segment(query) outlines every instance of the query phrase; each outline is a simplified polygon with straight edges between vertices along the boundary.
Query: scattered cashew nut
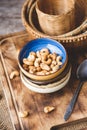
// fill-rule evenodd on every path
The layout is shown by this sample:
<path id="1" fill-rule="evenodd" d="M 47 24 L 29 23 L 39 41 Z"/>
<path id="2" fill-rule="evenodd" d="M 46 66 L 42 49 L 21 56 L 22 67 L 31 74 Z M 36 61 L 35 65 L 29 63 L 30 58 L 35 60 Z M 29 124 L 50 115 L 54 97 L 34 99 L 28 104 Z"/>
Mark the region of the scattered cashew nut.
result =
<path id="1" fill-rule="evenodd" d="M 19 112 L 19 117 L 24 118 L 28 116 L 29 114 L 29 112 L 27 111 L 22 111 L 24 112 Z"/>
<path id="2" fill-rule="evenodd" d="M 45 107 L 44 108 L 44 112 L 47 113 L 48 113 L 54 110 L 56 108 L 52 106 L 47 106 Z"/>
<path id="3" fill-rule="evenodd" d="M 10 75 L 10 79 L 12 79 L 17 76 L 19 76 L 19 72 L 17 70 L 13 70 L 15 71 L 12 71 Z"/>

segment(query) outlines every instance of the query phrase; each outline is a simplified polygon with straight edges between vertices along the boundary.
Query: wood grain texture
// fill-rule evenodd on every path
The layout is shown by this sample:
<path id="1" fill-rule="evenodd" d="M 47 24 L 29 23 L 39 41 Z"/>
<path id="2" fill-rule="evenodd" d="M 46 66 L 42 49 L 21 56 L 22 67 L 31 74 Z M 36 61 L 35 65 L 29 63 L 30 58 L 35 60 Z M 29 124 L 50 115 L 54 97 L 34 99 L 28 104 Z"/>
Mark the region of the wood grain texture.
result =
<path id="1" fill-rule="evenodd" d="M 13 118 L 14 124 L 15 125 L 17 130 L 21 130 L 19 129 L 21 128 L 25 130 L 50 130 L 51 127 L 57 125 L 66 125 L 71 122 L 76 122 L 84 120 L 84 121 L 87 120 L 87 99 L 86 101 L 87 94 L 87 90 L 86 85 L 87 87 L 87 82 L 84 84 L 79 96 L 79 97 L 74 110 L 70 118 L 66 123 L 63 118 L 63 117 L 68 104 L 69 104 L 70 101 L 77 86 L 79 81 L 76 79 L 76 75 L 75 73 L 78 65 L 86 58 L 87 54 L 87 49 L 80 51 L 80 53 L 74 50 L 74 51 L 73 55 L 71 51 L 69 54 L 70 60 L 72 64 L 72 74 L 71 78 L 69 82 L 64 88 L 57 92 L 50 94 L 43 94 L 35 93 L 31 91 L 23 85 L 20 79 L 20 77 L 17 77 L 11 80 L 9 78 L 10 73 L 14 70 L 17 69 L 19 70 L 17 60 L 17 55 L 19 50 L 26 42 L 30 40 L 30 37 L 26 34 L 18 36 L 17 37 L 9 38 L 6 40 L 4 40 L 0 48 L 1 50 L 1 59 L 3 68 L 1 72 L 0 70 L 0 74 L 2 75 L 2 81 L 5 91 L 7 91 L 6 94 L 8 99 L 9 105 L 10 110 Z M 52 112 L 48 114 L 45 114 L 43 111 L 44 107 L 48 105 L 55 106 L 56 109 Z M 29 115 L 27 118 L 23 118 L 23 119 L 18 116 L 18 112 L 21 111 L 25 111 L 23 110 L 27 110 L 29 111 Z M 15 47 L 14 45 L 16 45 L 16 49 Z M 9 90 L 10 88 L 10 92 Z"/>

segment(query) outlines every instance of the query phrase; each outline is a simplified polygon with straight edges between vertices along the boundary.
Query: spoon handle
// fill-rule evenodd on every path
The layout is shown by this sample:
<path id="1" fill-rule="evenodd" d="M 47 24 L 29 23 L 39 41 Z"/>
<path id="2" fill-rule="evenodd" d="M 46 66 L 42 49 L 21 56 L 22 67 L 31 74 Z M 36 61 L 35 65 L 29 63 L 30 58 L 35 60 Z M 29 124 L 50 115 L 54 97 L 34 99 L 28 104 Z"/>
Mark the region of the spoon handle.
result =
<path id="1" fill-rule="evenodd" d="M 68 119 L 70 116 L 73 110 L 78 97 L 80 91 L 84 82 L 81 82 L 81 80 L 74 94 L 72 99 L 71 100 L 71 101 L 66 110 L 64 117 L 65 121 L 68 120 Z"/>

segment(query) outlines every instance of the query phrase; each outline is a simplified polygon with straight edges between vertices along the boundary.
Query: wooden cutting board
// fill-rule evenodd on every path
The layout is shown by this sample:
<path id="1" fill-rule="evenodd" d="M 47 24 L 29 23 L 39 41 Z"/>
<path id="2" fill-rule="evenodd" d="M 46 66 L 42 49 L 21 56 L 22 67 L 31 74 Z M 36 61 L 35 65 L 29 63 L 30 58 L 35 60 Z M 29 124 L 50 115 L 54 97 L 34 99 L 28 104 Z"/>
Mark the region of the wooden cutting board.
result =
<path id="1" fill-rule="evenodd" d="M 74 122 L 78 122 L 87 120 L 87 99 L 86 101 L 87 95 L 87 82 L 85 82 L 83 86 L 79 96 L 73 112 L 71 116 L 68 121 L 64 121 L 64 114 L 68 105 L 79 82 L 76 77 L 76 70 L 78 66 L 83 60 L 87 58 L 87 49 L 85 48 L 84 50 L 76 51 L 74 50 L 70 52 L 68 52 L 70 63 L 71 61 L 72 67 L 72 74 L 69 82 L 64 88 L 57 92 L 49 94 L 42 94 L 36 93 L 31 91 L 23 85 L 21 81 L 20 76 L 15 78 L 11 80 L 10 79 L 9 77 L 11 72 L 16 69 L 17 70 L 19 71 L 17 60 L 18 53 L 20 49 L 24 44 L 30 40 L 30 37 L 25 33 L 26 34 L 16 36 L 11 38 L 4 39 L 1 43 L 0 48 L 0 78 L 4 91 L 5 92 L 8 105 L 10 112 L 11 118 L 16 130 L 22 130 L 20 129 L 27 130 L 49 130 L 54 126 L 67 125 L 70 123 Z M 46 114 L 43 110 L 45 106 L 54 106 L 55 108 L 55 110 L 50 113 Z M 19 115 L 19 111 L 25 111 L 29 111 L 29 113 L 28 117 L 24 118 L 20 118 Z"/>

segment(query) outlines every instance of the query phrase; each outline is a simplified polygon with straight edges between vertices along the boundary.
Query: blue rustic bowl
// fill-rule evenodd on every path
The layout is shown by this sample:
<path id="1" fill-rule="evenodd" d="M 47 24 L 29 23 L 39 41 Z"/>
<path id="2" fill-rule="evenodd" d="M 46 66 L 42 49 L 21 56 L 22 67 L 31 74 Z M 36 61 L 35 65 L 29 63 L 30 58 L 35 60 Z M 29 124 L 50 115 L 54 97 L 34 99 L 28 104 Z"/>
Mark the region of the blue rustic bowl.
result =
<path id="1" fill-rule="evenodd" d="M 39 38 L 37 39 L 29 41 L 21 50 L 20 50 L 18 58 L 18 63 L 20 68 L 22 72 L 23 73 L 28 77 L 35 80 L 39 80 L 41 81 L 50 79 L 54 78 L 60 74 L 65 68 L 67 64 L 68 60 L 67 52 L 66 51 L 62 44 L 54 40 L 47 38 Z M 46 48 L 51 52 L 49 53 L 54 53 L 54 52 L 62 57 L 62 63 L 63 63 L 61 67 L 55 72 L 51 74 L 42 76 L 40 75 L 32 74 L 28 72 L 25 70 L 24 69 L 22 66 L 23 64 L 23 58 L 27 58 L 28 57 L 30 52 L 32 51 L 36 52 L 44 48 Z"/>

